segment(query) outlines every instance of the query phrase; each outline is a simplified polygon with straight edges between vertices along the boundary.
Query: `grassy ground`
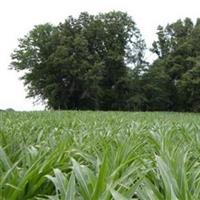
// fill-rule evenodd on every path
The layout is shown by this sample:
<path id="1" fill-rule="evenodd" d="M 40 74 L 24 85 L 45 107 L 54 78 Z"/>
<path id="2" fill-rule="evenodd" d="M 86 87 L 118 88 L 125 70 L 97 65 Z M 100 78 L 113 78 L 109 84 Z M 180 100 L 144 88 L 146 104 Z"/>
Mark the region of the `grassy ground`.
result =
<path id="1" fill-rule="evenodd" d="M 128 200 L 132 199 L 145 200 L 200 200 L 200 114 L 158 113 L 94 112 L 29 112 L 25 113 L 13 112 L 0 112 L 0 200 L 9 200 L 47 199 L 56 200 Z"/>

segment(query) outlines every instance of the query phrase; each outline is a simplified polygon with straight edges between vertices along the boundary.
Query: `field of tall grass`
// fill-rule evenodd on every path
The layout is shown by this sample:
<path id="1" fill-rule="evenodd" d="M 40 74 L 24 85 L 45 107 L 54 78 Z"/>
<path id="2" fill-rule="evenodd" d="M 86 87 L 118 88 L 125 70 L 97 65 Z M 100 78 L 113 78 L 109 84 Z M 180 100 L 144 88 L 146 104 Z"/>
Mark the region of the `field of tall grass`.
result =
<path id="1" fill-rule="evenodd" d="M 200 200 L 200 114 L 189 114 L 156 112 L 152 113 L 106 112 L 84 112 L 73 111 L 69 112 L 0 112 L 0 200 L 42 200 L 46 199 L 53 200 L 126 200 Z"/>

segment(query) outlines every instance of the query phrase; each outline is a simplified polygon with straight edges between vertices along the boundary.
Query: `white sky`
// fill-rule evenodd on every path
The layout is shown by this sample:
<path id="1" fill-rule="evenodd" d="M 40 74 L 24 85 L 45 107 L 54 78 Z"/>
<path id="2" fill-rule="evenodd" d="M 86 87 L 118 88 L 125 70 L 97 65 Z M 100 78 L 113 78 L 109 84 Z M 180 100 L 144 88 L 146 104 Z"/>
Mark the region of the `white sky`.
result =
<path id="1" fill-rule="evenodd" d="M 99 12 L 106 12 L 116 10 L 124 11 L 131 15 L 136 23 L 149 47 L 155 38 L 156 29 L 158 25 L 165 25 L 180 18 L 190 17 L 194 20 L 198 17 L 200 17 L 200 0 L 123 0 L 49 0 L 0 0 L 0 109 L 13 108 L 16 110 L 38 110 L 43 109 L 42 105 L 33 106 L 33 100 L 29 99 L 25 99 L 26 93 L 24 89 L 22 81 L 19 80 L 19 73 L 7 69 L 11 61 L 10 56 L 13 50 L 17 47 L 18 43 L 17 39 L 24 36 L 29 31 L 33 28 L 34 25 L 48 22 L 56 24 L 65 20 L 69 15 L 78 16 L 79 13 L 83 11 L 87 11 L 92 14 L 96 14 Z"/>

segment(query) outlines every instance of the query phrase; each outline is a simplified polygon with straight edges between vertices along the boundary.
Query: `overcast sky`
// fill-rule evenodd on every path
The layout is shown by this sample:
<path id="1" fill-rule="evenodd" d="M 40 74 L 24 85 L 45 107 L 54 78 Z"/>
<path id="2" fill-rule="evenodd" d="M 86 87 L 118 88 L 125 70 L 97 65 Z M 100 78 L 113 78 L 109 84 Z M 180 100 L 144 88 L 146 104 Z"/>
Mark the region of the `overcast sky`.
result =
<path id="1" fill-rule="evenodd" d="M 136 23 L 149 47 L 155 38 L 156 29 L 158 25 L 165 25 L 180 18 L 190 17 L 194 20 L 198 17 L 200 17 L 200 0 L 0 0 L 0 109 L 13 108 L 16 110 L 38 110 L 43 109 L 43 105 L 33 105 L 33 99 L 25 99 L 26 93 L 22 81 L 19 80 L 19 73 L 7 69 L 11 61 L 10 56 L 11 52 L 17 47 L 18 43 L 17 39 L 24 36 L 28 31 L 32 29 L 34 25 L 49 22 L 53 24 L 57 24 L 64 21 L 69 15 L 78 16 L 79 13 L 83 11 L 87 11 L 92 14 L 96 14 L 100 12 L 106 12 L 116 10 L 124 11 L 131 15 Z"/>

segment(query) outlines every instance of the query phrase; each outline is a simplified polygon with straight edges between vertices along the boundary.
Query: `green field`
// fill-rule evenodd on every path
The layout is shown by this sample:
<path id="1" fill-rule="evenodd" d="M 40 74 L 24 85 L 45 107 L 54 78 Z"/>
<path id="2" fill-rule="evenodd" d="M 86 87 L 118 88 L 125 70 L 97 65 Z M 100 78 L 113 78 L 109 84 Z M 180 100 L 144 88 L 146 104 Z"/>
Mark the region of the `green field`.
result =
<path id="1" fill-rule="evenodd" d="M 40 199 L 63 200 L 128 200 L 132 199 L 143 200 L 200 200 L 200 114 L 187 114 L 156 112 L 152 113 L 110 112 L 73 112 L 0 112 L 0 200 L 17 200 Z"/>

